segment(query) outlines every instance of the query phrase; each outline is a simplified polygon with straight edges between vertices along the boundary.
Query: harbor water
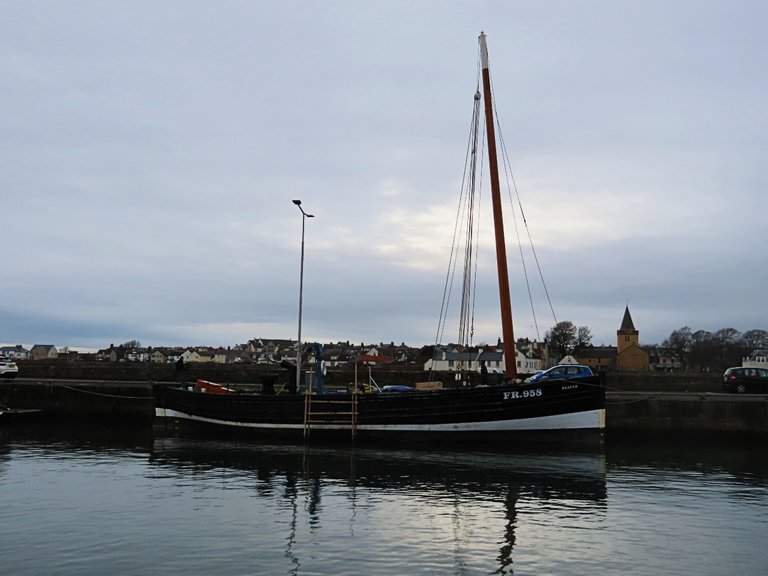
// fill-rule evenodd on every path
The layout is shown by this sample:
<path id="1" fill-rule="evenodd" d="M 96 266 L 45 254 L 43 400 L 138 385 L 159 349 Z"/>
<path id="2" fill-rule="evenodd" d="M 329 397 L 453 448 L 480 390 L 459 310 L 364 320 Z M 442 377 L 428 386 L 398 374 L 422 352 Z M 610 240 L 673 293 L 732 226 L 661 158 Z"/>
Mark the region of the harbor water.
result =
<path id="1" fill-rule="evenodd" d="M 383 446 L 310 446 L 263 443 L 240 439 L 178 437 L 152 428 L 125 428 L 38 424 L 0 428 L 0 548 L 4 574 L 235 575 L 259 574 L 334 575 L 504 574 L 557 575 L 627 574 L 640 575 L 679 574 L 715 575 L 765 573 L 768 530 L 768 471 L 764 443 L 723 442 L 659 439 L 607 439 L 603 447 L 578 452 L 517 446 L 438 449 Z"/>

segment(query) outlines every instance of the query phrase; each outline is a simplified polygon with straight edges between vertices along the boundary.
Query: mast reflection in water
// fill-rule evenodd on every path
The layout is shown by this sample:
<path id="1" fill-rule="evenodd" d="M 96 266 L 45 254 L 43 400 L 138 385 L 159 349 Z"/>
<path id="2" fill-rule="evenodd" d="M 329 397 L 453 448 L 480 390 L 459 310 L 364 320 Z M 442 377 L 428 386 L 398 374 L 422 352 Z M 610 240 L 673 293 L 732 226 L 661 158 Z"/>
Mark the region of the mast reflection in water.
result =
<path id="1" fill-rule="evenodd" d="M 152 462 L 183 475 L 188 472 L 209 478 L 224 470 L 237 471 L 241 480 L 249 471 L 257 480 L 256 491 L 262 495 L 282 492 L 289 525 L 285 555 L 297 569 L 303 564 L 297 548 L 298 541 L 313 543 L 309 550 L 337 547 L 338 560 L 356 567 L 355 574 L 370 561 L 385 570 L 389 564 L 395 573 L 413 573 L 413 563 L 429 562 L 432 568 L 446 570 L 446 557 L 453 557 L 454 568 L 469 567 L 479 562 L 487 566 L 491 555 L 496 556 L 498 572 L 503 574 L 512 562 L 515 535 L 516 505 L 519 499 L 559 502 L 588 501 L 592 519 L 604 506 L 606 494 L 604 456 L 595 454 L 515 455 L 507 453 L 445 452 L 360 448 L 354 449 L 278 446 L 256 446 L 230 442 L 195 441 L 171 438 L 155 441 Z M 330 500 L 329 506 L 323 507 L 323 494 Z M 413 554 L 402 556 L 403 550 L 411 550 Z"/>
<path id="2" fill-rule="evenodd" d="M 610 444 L 606 453 L 561 453 L 417 450 L 252 444 L 246 441 L 156 437 L 149 430 L 118 436 L 103 430 L 9 430 L 0 433 L 0 488 L 4 496 L 3 521 L 0 525 L 0 552 L 16 573 L 223 574 L 556 574 L 620 573 L 647 574 L 694 572 L 698 574 L 755 573 L 762 569 L 761 543 L 767 533 L 763 511 L 768 502 L 765 467 L 760 449 L 644 443 Z"/>

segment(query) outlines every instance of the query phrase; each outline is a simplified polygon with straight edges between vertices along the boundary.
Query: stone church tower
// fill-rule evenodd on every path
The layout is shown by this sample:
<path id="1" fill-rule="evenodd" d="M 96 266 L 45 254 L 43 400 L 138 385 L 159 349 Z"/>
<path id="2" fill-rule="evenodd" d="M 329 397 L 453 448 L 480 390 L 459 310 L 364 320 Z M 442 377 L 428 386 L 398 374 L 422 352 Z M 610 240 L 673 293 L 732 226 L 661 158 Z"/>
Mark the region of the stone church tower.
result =
<path id="1" fill-rule="evenodd" d="M 647 370 L 649 367 L 649 355 L 639 345 L 639 332 L 634 325 L 627 305 L 621 325 L 617 333 L 617 347 L 616 366 L 618 370 Z"/>
<path id="2" fill-rule="evenodd" d="M 639 345 L 639 332 L 634 325 L 627 305 L 625 310 L 621 326 L 617 332 L 617 352 L 619 355 L 626 349 L 633 345 Z"/>

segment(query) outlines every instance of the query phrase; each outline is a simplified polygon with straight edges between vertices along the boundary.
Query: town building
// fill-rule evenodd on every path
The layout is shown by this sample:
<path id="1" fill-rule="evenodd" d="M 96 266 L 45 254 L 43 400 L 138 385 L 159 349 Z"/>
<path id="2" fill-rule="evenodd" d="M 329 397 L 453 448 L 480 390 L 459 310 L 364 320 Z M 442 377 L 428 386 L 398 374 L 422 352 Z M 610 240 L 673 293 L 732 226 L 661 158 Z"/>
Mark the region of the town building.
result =
<path id="1" fill-rule="evenodd" d="M 459 371 L 480 372 L 484 365 L 488 373 L 506 373 L 506 366 L 502 346 L 500 341 L 496 347 L 479 346 L 468 349 L 460 349 L 449 347 L 436 353 L 435 357 L 426 361 L 424 365 L 424 371 Z M 528 347 L 528 353 L 523 351 L 523 346 L 515 345 L 517 372 L 521 374 L 532 374 L 542 370 L 542 358 L 533 357 L 530 351 L 534 348 Z"/>
<path id="2" fill-rule="evenodd" d="M 576 351 L 579 362 L 588 366 L 594 371 L 599 372 L 610 370 L 627 370 L 631 371 L 646 370 L 650 369 L 650 357 L 648 352 L 639 345 L 639 332 L 635 327 L 627 305 L 620 327 L 617 331 L 617 346 L 590 346 Z"/>
<path id="3" fill-rule="evenodd" d="M 648 370 L 649 366 L 649 355 L 639 344 L 639 332 L 634 325 L 627 305 L 624 315 L 621 326 L 617 332 L 617 357 L 616 366 L 617 370 Z"/>
<path id="4" fill-rule="evenodd" d="M 19 344 L 15 346 L 4 346 L 0 347 L 0 357 L 9 358 L 15 360 L 23 360 L 28 358 L 31 352 Z"/>
<path id="5" fill-rule="evenodd" d="M 758 350 L 751 351 L 751 354 L 747 357 L 742 359 L 742 367 L 764 368 L 768 368 L 768 350 Z"/>
<path id="6" fill-rule="evenodd" d="M 30 351 L 29 358 L 35 360 L 50 359 L 54 359 L 58 357 L 58 351 L 54 345 L 34 345 Z"/>

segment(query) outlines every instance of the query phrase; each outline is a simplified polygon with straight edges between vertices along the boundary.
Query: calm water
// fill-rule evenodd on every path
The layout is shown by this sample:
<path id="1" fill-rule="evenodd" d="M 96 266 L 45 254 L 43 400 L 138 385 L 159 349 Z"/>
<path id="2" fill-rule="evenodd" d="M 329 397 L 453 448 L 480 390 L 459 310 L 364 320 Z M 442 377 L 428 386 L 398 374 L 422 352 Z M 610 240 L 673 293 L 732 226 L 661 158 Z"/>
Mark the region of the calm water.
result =
<path id="1" fill-rule="evenodd" d="M 598 454 L 354 449 L 255 444 L 243 441 L 186 439 L 154 435 L 150 429 L 118 433 L 57 426 L 43 429 L 0 428 L 0 554 L 3 574 L 228 575 L 253 574 L 349 575 L 476 574 L 592 575 L 597 574 L 686 574 L 709 575 L 765 573 L 768 532 L 768 467 L 763 446 L 611 441 Z"/>

